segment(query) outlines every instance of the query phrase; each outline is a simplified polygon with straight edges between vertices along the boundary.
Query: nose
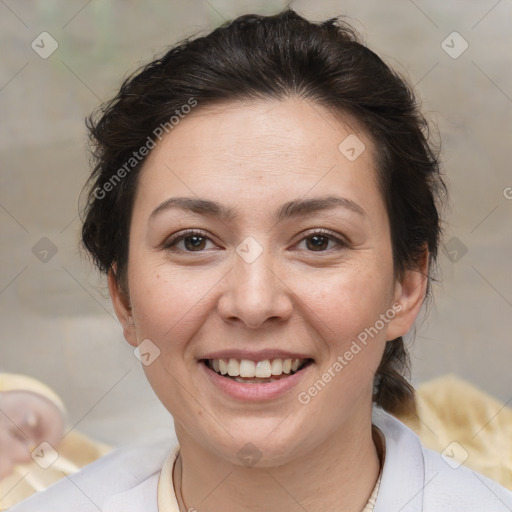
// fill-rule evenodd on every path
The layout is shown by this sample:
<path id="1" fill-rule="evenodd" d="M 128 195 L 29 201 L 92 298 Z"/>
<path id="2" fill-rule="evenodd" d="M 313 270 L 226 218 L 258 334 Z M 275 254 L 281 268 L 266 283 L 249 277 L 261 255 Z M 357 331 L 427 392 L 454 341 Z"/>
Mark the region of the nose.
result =
<path id="1" fill-rule="evenodd" d="M 242 324 L 246 327 L 253 329 L 261 327 L 266 323 L 284 321 L 290 317 L 293 310 L 292 291 L 286 282 L 285 276 L 279 272 L 277 265 L 273 265 L 270 257 L 264 252 L 254 261 L 248 262 L 235 253 L 233 269 L 225 276 L 225 287 L 218 303 L 218 311 L 225 322 Z"/>

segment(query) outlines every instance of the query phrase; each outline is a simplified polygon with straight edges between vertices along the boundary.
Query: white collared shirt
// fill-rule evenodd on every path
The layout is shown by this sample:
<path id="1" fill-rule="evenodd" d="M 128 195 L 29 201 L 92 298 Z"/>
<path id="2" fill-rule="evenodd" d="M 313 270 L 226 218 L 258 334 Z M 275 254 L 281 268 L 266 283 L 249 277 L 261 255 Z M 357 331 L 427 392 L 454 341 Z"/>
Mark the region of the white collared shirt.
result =
<path id="1" fill-rule="evenodd" d="M 373 423 L 384 433 L 386 453 L 379 491 L 373 512 L 512 512 L 512 491 L 506 489 L 495 482 L 440 455 L 423 447 L 417 435 L 402 423 L 378 407 L 373 408 Z M 166 436 L 119 448 L 94 462 L 76 473 L 64 478 L 47 489 L 34 495 L 8 510 L 14 512 L 158 512 L 157 494 L 159 477 L 165 462 L 178 448 L 176 438 Z"/>

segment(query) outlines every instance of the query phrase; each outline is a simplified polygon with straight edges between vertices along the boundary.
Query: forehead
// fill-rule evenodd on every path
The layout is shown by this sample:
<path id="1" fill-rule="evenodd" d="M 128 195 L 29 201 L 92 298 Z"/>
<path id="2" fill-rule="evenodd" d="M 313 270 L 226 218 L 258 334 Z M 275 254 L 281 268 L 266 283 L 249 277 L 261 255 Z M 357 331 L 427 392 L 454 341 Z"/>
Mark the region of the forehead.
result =
<path id="1" fill-rule="evenodd" d="M 333 163 L 333 155 L 341 155 L 339 146 L 349 135 L 354 142 L 356 137 L 366 145 L 371 145 L 369 138 L 348 115 L 343 116 L 318 104 L 290 98 L 285 100 L 274 99 L 227 103 L 204 107 L 200 105 L 177 124 L 148 159 L 148 163 L 155 156 L 165 150 L 175 151 L 174 160 L 199 160 L 208 152 L 208 158 L 214 161 L 224 159 L 236 162 L 242 158 L 247 165 L 247 158 L 252 158 L 256 164 L 279 159 L 282 166 L 285 160 L 295 167 L 303 168 L 302 161 L 309 167 L 311 159 L 317 161 L 319 166 L 325 163 Z M 184 150 L 191 150 L 187 155 Z"/>
<path id="2" fill-rule="evenodd" d="M 202 108 L 200 103 L 192 113 L 184 117 L 147 157 L 141 172 L 136 201 L 164 201 L 169 194 L 204 197 L 212 194 L 225 203 L 236 201 L 247 206 L 255 204 L 260 194 L 260 209 L 264 205 L 261 200 L 293 199 L 309 195 L 324 195 L 336 192 L 349 194 L 352 201 L 360 202 L 378 195 L 372 140 L 349 118 L 342 118 L 320 105 L 296 99 L 228 103 Z"/>

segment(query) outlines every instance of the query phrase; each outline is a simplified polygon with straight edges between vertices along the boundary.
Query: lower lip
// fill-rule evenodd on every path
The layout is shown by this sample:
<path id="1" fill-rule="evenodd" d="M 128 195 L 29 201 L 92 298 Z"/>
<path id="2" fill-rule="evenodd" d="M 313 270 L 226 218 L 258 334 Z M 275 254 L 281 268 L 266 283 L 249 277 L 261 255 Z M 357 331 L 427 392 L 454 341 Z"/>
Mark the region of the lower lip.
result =
<path id="1" fill-rule="evenodd" d="M 308 364 L 306 367 L 294 374 L 276 381 L 264 383 L 250 383 L 244 384 L 218 374 L 206 366 L 203 362 L 199 362 L 200 366 L 212 383 L 223 392 L 233 398 L 244 401 L 261 401 L 274 399 L 284 394 L 289 391 L 301 381 L 308 372 L 313 363 Z"/>

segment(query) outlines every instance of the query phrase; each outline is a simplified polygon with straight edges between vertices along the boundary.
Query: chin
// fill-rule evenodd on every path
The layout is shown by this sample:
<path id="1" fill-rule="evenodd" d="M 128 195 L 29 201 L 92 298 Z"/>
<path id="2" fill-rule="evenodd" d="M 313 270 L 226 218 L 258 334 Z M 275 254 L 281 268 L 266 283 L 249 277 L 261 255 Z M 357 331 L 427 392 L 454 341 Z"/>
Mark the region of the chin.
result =
<path id="1" fill-rule="evenodd" d="M 212 442 L 211 438 L 206 442 L 214 446 L 213 453 L 221 453 L 226 460 L 235 465 L 251 467 L 271 467 L 282 466 L 297 457 L 307 454 L 312 437 L 308 434 L 304 425 L 293 425 L 287 424 L 284 430 L 283 425 L 288 421 L 285 416 L 280 418 L 273 417 L 267 420 L 259 419 L 237 420 L 236 424 L 226 425 L 226 431 L 234 433 L 232 438 L 223 431 L 223 442 Z"/>

